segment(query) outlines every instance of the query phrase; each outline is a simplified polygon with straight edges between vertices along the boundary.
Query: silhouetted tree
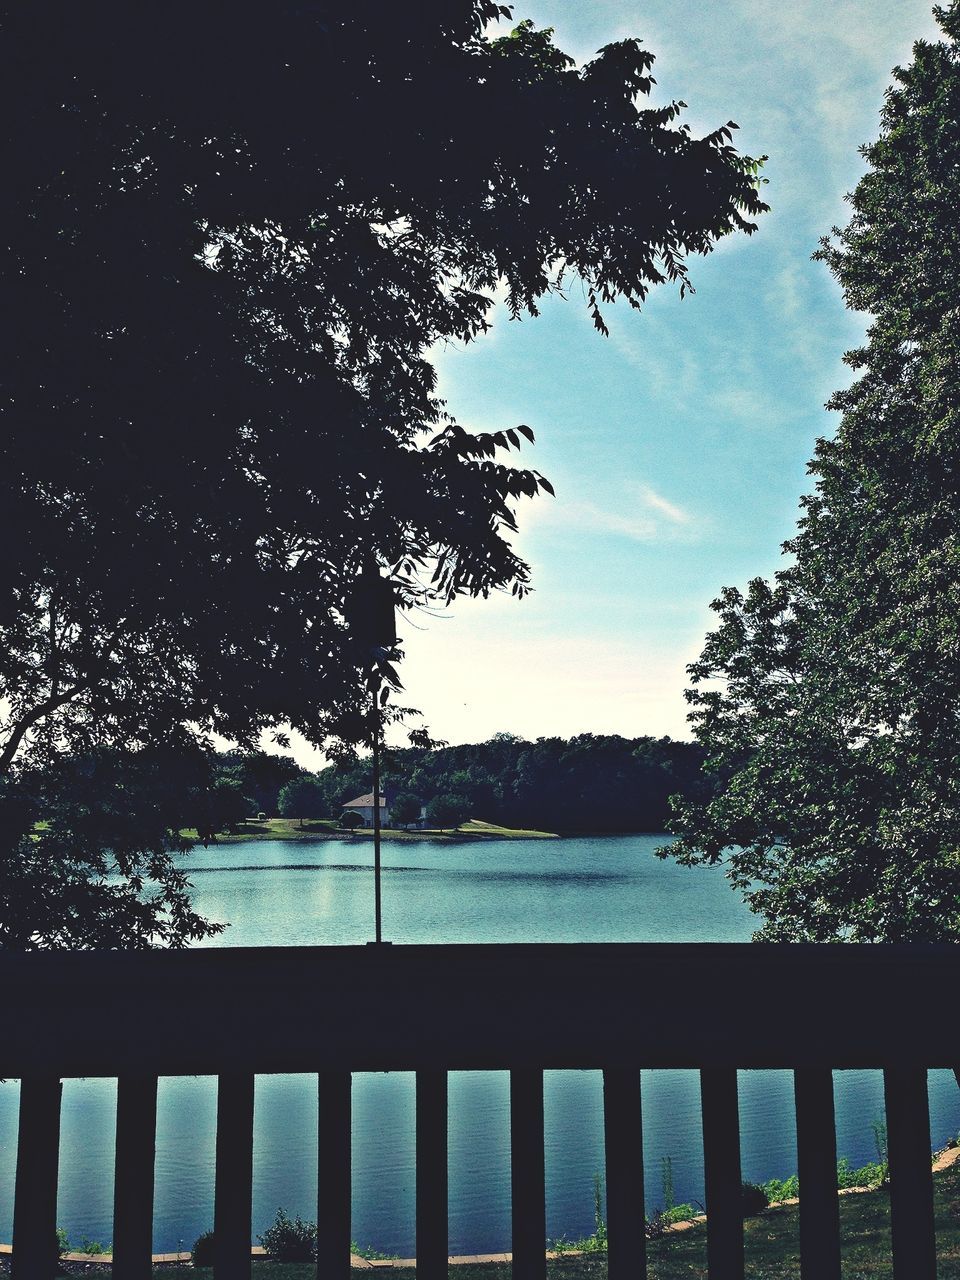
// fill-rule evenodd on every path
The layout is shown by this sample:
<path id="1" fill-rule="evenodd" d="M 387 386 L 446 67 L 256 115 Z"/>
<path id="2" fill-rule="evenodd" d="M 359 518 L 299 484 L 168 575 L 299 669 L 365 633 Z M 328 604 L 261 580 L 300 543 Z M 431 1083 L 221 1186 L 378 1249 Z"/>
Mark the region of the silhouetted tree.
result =
<path id="1" fill-rule="evenodd" d="M 598 326 L 600 301 L 621 295 L 637 306 L 655 282 L 686 282 L 685 253 L 704 251 L 759 210 L 755 164 L 732 151 L 727 127 L 701 140 L 673 125 L 678 108 L 634 106 L 649 91 L 651 56 L 631 40 L 609 46 L 581 70 L 528 23 L 492 42 L 479 34 L 503 9 L 487 0 L 437 0 L 417 10 L 373 0 L 332 8 L 282 3 L 233 5 L 213 44 L 198 35 L 196 7 L 183 0 L 149 11 L 110 0 L 92 7 L 39 3 L 5 8 L 4 299 L 17 320 L 4 350 L 5 464 L 1 472 L 3 693 L 10 704 L 0 766 L 7 766 L 37 725 L 55 720 L 59 735 L 119 740 L 154 736 L 168 725 L 198 722 L 246 743 L 263 727 L 290 721 L 316 741 L 329 729 L 367 740 L 356 697 L 368 656 L 350 638 L 358 571 L 371 556 L 392 569 L 400 602 L 525 587 L 529 573 L 507 544 L 515 501 L 544 487 L 539 475 L 493 461 L 529 430 L 471 435 L 446 416 L 425 354 L 437 340 L 481 333 L 498 280 L 513 314 L 529 311 L 568 274 L 581 277 Z M 427 560 L 438 566 L 433 587 L 422 587 L 418 568 Z"/>
<path id="2" fill-rule="evenodd" d="M 210 811 L 215 830 L 232 829 L 250 815 L 255 806 L 253 801 L 244 794 L 242 783 L 238 780 L 217 776 L 210 790 Z"/>
<path id="3" fill-rule="evenodd" d="M 250 796 L 254 803 L 253 808 L 270 816 L 277 816 L 279 792 L 286 783 L 303 775 L 306 771 L 289 756 L 263 751 L 242 752 L 230 751 L 216 756 L 216 768 L 217 776 L 237 783 L 245 795 Z"/>

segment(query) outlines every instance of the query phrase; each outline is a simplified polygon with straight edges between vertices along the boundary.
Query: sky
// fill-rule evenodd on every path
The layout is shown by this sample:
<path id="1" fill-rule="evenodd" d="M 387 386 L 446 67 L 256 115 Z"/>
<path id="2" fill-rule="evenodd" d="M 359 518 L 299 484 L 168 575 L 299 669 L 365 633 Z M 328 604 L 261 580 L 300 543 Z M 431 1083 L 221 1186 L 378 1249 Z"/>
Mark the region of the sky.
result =
<path id="1" fill-rule="evenodd" d="M 738 150 L 766 156 L 764 198 L 772 207 L 753 236 L 728 237 L 711 256 L 690 260 L 693 296 L 661 286 L 638 314 L 623 305 L 606 309 L 610 337 L 596 333 L 579 290 L 546 304 L 540 317 L 514 322 L 498 307 L 491 332 L 474 343 L 435 350 L 441 393 L 462 425 L 484 431 L 528 423 L 538 440 L 519 460 L 547 475 L 557 492 L 521 506 L 516 546 L 532 566 L 534 592 L 520 602 L 508 596 L 459 603 L 440 616 L 408 615 L 400 619 L 406 703 L 420 709 L 433 735 L 453 743 L 485 740 L 498 731 L 530 738 L 591 732 L 688 738 L 685 667 L 699 655 L 719 590 L 774 573 L 811 481 L 805 470 L 817 438 L 836 430 L 824 401 L 851 376 L 840 357 L 864 335 L 865 317 L 848 312 L 826 265 L 810 261 L 820 237 L 849 217 L 844 197 L 865 170 L 859 147 L 877 138 L 881 103 L 894 66 L 909 61 L 913 40 L 937 38 L 929 0 L 689 0 L 517 0 L 513 16 L 554 28 L 556 45 L 583 63 L 608 41 L 637 36 L 656 57 L 653 104 L 680 98 L 690 105 L 683 117 L 699 135 L 734 119 Z M 315 767 L 319 759 L 299 743 L 297 757 Z"/>

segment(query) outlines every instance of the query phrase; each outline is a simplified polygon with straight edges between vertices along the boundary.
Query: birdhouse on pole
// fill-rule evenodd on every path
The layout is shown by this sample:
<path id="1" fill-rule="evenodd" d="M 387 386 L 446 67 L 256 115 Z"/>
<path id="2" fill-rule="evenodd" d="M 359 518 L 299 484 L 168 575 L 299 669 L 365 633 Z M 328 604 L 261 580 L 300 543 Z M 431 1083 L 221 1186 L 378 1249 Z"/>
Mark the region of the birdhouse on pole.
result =
<path id="1" fill-rule="evenodd" d="M 394 588 L 389 580 L 382 577 L 375 563 L 368 560 L 360 574 L 354 596 L 351 623 L 355 636 L 367 648 L 392 649 L 397 643 Z"/>

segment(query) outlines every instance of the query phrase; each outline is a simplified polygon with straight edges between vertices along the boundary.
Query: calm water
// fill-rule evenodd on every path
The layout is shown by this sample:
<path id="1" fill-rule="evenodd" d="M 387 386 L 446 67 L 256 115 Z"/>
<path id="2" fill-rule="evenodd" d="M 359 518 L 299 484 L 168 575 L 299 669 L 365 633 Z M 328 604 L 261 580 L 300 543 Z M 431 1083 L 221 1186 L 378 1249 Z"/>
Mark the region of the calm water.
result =
<path id="1" fill-rule="evenodd" d="M 683 869 L 652 857 L 663 837 L 637 836 L 439 846 L 427 841 L 384 845 L 384 936 L 398 943 L 542 941 L 735 941 L 748 939 L 755 921 L 715 869 Z M 297 945 L 365 942 L 372 935 L 372 848 L 361 840 L 290 843 L 267 841 L 195 851 L 187 858 L 201 912 L 232 924 L 217 945 Z M 450 1083 L 450 1244 L 452 1252 L 494 1251 L 510 1246 L 508 1081 L 503 1073 L 453 1073 Z M 397 1073 L 354 1077 L 353 1238 L 406 1257 L 414 1253 L 413 1076 Z M 155 1250 L 185 1248 L 212 1223 L 215 1085 L 210 1077 L 161 1080 L 158 1124 Z M 255 1126 L 254 1232 L 263 1231 L 281 1205 L 289 1213 L 316 1218 L 316 1088 L 311 1076 L 258 1077 Z M 547 1072 L 545 1086 L 547 1217 L 550 1238 L 592 1231 L 593 1175 L 603 1167 L 601 1078 L 597 1072 Z M 115 1082 L 90 1079 L 65 1081 L 58 1218 L 72 1239 L 111 1240 Z M 644 1148 L 649 1206 L 662 1204 L 662 1160 L 670 1157 L 677 1201 L 703 1199 L 698 1077 L 694 1071 L 644 1072 Z M 740 1074 L 743 1172 L 751 1181 L 786 1175 L 796 1169 L 791 1077 L 787 1072 L 745 1072 Z M 878 1072 L 837 1074 L 838 1150 L 859 1164 L 875 1157 L 871 1122 L 882 1113 L 882 1081 Z M 11 1237 L 18 1085 L 0 1083 L 0 1241 Z M 949 1072 L 935 1072 L 930 1079 L 932 1142 L 937 1145 L 960 1129 L 960 1091 Z M 570 1027 L 589 1026 L 590 1008 L 570 1007 Z M 695 1008 L 696 990 L 676 993 Z M 270 1011 L 250 1009 L 253 1027 Z"/>

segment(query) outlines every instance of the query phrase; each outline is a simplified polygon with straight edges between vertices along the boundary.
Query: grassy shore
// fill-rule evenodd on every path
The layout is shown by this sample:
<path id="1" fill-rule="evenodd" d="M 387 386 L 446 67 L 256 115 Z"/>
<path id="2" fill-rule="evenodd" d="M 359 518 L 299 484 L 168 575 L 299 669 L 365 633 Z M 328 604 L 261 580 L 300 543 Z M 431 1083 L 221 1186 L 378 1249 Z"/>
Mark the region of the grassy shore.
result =
<path id="1" fill-rule="evenodd" d="M 885 1189 L 841 1196 L 840 1202 L 844 1280 L 892 1280 L 889 1229 L 889 1194 Z M 799 1280 L 799 1238 L 797 1205 L 774 1207 L 745 1223 L 747 1280 Z M 694 1280 L 706 1276 L 706 1229 L 701 1225 L 647 1243 L 650 1280 Z M 960 1280 L 960 1162 L 934 1175 L 936 1224 L 938 1245 L 938 1280 Z M 547 1268 L 550 1280 L 604 1280 L 607 1260 L 602 1253 L 552 1259 Z M 257 1262 L 253 1271 L 258 1280 L 313 1280 L 317 1270 L 309 1265 Z M 452 1280 L 511 1280 L 510 1264 L 468 1264 L 449 1269 Z M 212 1280 L 212 1271 L 178 1266 L 155 1268 L 155 1277 Z M 413 1269 L 382 1268 L 389 1280 L 416 1280 Z M 99 1280 L 108 1280 L 110 1268 L 95 1268 Z"/>
<path id="2" fill-rule="evenodd" d="M 265 839 L 291 841 L 337 838 L 346 842 L 372 839 L 372 829 L 362 829 L 351 833 L 341 830 L 336 820 L 306 819 L 302 825 L 298 819 L 272 818 L 257 821 L 250 820 L 239 825 L 235 833 L 217 834 L 215 844 L 233 844 Z M 428 840 L 449 842 L 454 841 L 479 841 L 492 838 L 502 839 L 557 838 L 556 833 L 519 829 L 512 829 L 472 819 L 455 830 L 423 830 L 409 831 L 385 828 L 381 831 L 383 839 L 395 841 Z M 196 829 L 185 829 L 182 833 L 186 839 L 198 840 Z"/>

